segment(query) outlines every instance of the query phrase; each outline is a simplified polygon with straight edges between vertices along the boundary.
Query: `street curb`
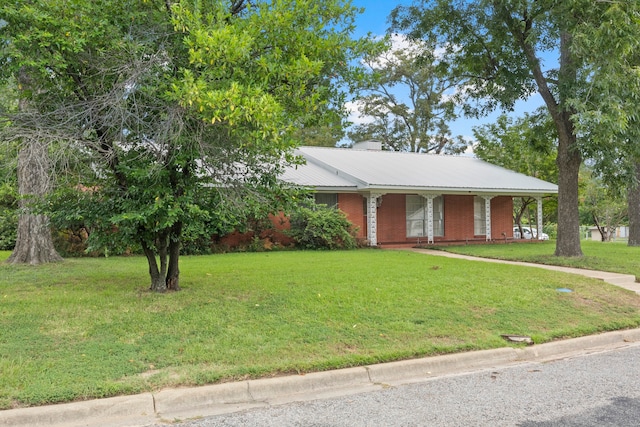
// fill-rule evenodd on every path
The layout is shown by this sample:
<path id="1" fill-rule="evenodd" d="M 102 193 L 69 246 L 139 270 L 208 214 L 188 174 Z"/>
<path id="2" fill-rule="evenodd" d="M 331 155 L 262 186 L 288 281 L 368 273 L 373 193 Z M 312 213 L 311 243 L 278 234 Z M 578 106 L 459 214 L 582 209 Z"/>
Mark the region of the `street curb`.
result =
<path id="1" fill-rule="evenodd" d="M 98 425 L 107 425 L 116 427 L 148 425 L 156 421 L 152 393 L 145 393 L 140 395 L 125 396 L 55 405 L 0 411 L 0 426 L 25 427 L 50 427 L 55 426 L 74 427 Z"/>
<path id="2" fill-rule="evenodd" d="M 630 343 L 640 342 L 640 329 L 631 329 L 611 332 L 565 340 L 556 341 L 536 346 L 526 347 L 518 350 L 519 356 L 519 360 L 526 361 L 542 361 L 551 360 L 596 350 L 600 348 L 615 346 L 619 346 Z"/>
<path id="3" fill-rule="evenodd" d="M 456 374 L 493 368 L 512 364 L 542 362 L 620 347 L 640 342 L 640 329 L 611 332 L 519 348 L 509 347 L 439 356 L 299 375 L 219 384 L 195 388 L 167 389 L 157 392 L 56 405 L 0 411 L 0 426 L 25 427 L 69 427 L 97 425 L 119 427 L 143 426 L 161 422 L 219 414 L 289 402 L 312 400 L 333 396 L 341 396 L 379 389 L 389 386 L 421 381 L 448 374 Z"/>
<path id="4" fill-rule="evenodd" d="M 337 390 L 360 389 L 371 384 L 365 367 L 343 369 L 312 373 L 303 375 L 287 376 L 213 385 L 190 389 L 178 389 L 162 390 L 155 395 L 156 412 L 163 419 L 167 419 L 193 417 L 193 413 L 197 411 L 197 416 L 203 416 L 230 412 L 251 407 L 266 406 L 279 402 L 283 398 L 288 401 L 288 397 L 312 394 L 316 396 L 325 395 L 330 391 Z"/>
<path id="5" fill-rule="evenodd" d="M 515 348 L 500 348 L 498 349 L 486 350 L 452 354 L 419 359 L 408 360 L 368 366 L 369 374 L 373 383 L 377 383 L 393 385 L 422 380 L 426 378 L 443 375 L 455 372 L 461 372 L 482 369 L 514 362 L 518 359 Z"/>

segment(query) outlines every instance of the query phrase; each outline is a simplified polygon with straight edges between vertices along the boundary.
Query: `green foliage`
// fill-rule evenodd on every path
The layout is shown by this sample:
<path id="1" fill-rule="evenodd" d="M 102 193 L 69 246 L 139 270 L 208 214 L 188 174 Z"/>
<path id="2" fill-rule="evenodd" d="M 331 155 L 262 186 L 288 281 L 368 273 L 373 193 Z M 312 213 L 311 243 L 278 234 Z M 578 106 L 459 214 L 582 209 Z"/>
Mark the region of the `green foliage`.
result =
<path id="1" fill-rule="evenodd" d="M 637 142 L 640 137 L 640 58 L 640 5 L 635 1 L 601 2 L 601 8 L 590 8 L 584 11 L 591 13 L 591 20 L 585 20 L 576 30 L 574 48 L 576 53 L 586 58 L 586 72 L 590 77 L 589 86 L 578 96 L 570 100 L 579 114 L 576 120 L 577 129 L 586 135 L 585 140 L 590 143 L 584 147 L 586 157 L 590 159 L 593 167 L 606 183 L 614 187 L 624 188 L 635 181 L 633 167 L 640 157 L 640 147 Z"/>
<path id="2" fill-rule="evenodd" d="M 580 211 L 582 224 L 590 226 L 595 225 L 599 230 L 604 241 L 610 241 L 616 228 L 623 224 L 627 218 L 627 205 L 625 197 L 618 191 L 612 191 L 605 183 L 603 179 L 592 170 L 585 168 L 581 172 L 580 176 L 581 180 L 580 185 Z"/>
<path id="3" fill-rule="evenodd" d="M 538 109 L 534 114 L 525 113 L 523 117 L 515 119 L 503 114 L 498 117 L 495 123 L 480 126 L 473 129 L 475 139 L 474 152 L 479 159 L 534 177 L 551 182 L 557 182 L 558 169 L 555 161 L 557 154 L 557 133 L 547 109 Z"/>
<path id="4" fill-rule="evenodd" d="M 291 214 L 290 221 L 291 227 L 289 231 L 290 236 L 294 238 L 296 245 L 304 249 L 354 249 L 357 245 L 353 225 L 349 222 L 344 213 L 337 209 L 323 205 L 316 205 L 310 202 L 309 204 L 302 205 Z"/>
<path id="5" fill-rule="evenodd" d="M 255 150 L 264 154 L 278 153 L 292 146 L 291 134 L 298 129 L 335 124 L 343 98 L 334 84 L 351 77 L 350 60 L 365 47 L 364 42 L 353 41 L 349 37 L 357 10 L 348 3 L 307 0 L 299 1 L 257 2 L 238 15 L 226 9 L 221 1 L 209 1 L 196 7 L 184 1 L 174 6 L 173 24 L 177 31 L 183 31 L 189 57 L 189 67 L 183 66 L 180 77 L 173 85 L 173 94 L 182 106 L 190 108 L 200 117 L 210 123 L 233 128 L 232 136 L 241 138 L 244 150 Z"/>
<path id="6" fill-rule="evenodd" d="M 557 183 L 558 179 L 558 168 L 556 163 L 557 151 L 557 133 L 552 121 L 546 109 L 538 109 L 534 114 L 526 114 L 520 118 L 514 119 L 504 114 L 499 116 L 495 123 L 480 126 L 473 129 L 474 136 L 477 142 L 474 146 L 474 152 L 477 157 L 493 164 L 547 181 Z M 526 216 L 531 217 L 530 209 L 537 202 L 531 197 L 522 197 L 514 202 L 514 220 L 516 224 L 521 223 L 522 218 Z M 543 205 L 543 216 L 546 222 L 557 222 L 557 196 L 545 197 Z"/>
<path id="7" fill-rule="evenodd" d="M 10 250 L 14 248 L 16 240 L 18 217 L 18 195 L 15 187 L 8 183 L 0 184 L 0 250 Z"/>
<path id="8" fill-rule="evenodd" d="M 118 253 L 135 244 L 140 245 L 149 260 L 154 288 L 162 289 L 160 276 L 177 279 L 179 247 L 184 239 L 189 244 L 210 235 L 240 227 L 246 217 L 279 210 L 291 195 L 276 178 L 286 165 L 298 161 L 291 152 L 303 134 L 328 126 L 339 127 L 344 97 L 339 86 L 355 76 L 351 61 L 369 47 L 368 43 L 351 39 L 356 8 L 343 1 L 296 0 L 262 1 L 184 0 L 176 2 L 112 0 L 97 3 L 38 0 L 27 4 L 13 3 L 0 5 L 0 14 L 7 23 L 0 31 L 10 65 L 2 70 L 3 75 L 21 74 L 25 81 L 21 94 L 35 114 L 14 114 L 8 133 L 10 137 L 32 136 L 53 144 L 71 140 L 68 150 L 92 166 L 77 181 L 92 191 L 60 199 L 62 212 L 50 211 L 58 223 L 82 222 L 89 231 L 89 249 L 114 248 Z"/>
<path id="9" fill-rule="evenodd" d="M 2 150 L 0 150 L 0 250 L 11 250 L 15 247 L 18 221 L 19 198 L 17 188 L 17 182 L 15 172 L 17 153 L 15 144 L 5 142 L 4 144 L 0 143 Z M 0 104 L 4 103 L 8 98 L 3 96 L 0 92 Z"/>

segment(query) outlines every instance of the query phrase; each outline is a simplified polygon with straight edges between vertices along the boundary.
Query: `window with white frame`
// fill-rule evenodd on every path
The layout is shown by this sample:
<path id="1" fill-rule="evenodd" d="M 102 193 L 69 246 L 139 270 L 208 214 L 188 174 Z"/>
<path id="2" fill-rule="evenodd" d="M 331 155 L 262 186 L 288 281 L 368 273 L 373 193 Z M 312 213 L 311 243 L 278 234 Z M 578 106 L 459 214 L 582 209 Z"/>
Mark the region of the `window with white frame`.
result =
<path id="1" fill-rule="evenodd" d="M 425 197 L 417 195 L 406 195 L 406 233 L 407 237 L 423 237 L 428 235 L 428 201 Z M 434 236 L 444 236 L 443 196 L 438 196 L 433 199 L 433 226 Z"/>
<path id="2" fill-rule="evenodd" d="M 486 235 L 486 200 L 483 198 L 478 196 L 474 196 L 474 235 Z"/>

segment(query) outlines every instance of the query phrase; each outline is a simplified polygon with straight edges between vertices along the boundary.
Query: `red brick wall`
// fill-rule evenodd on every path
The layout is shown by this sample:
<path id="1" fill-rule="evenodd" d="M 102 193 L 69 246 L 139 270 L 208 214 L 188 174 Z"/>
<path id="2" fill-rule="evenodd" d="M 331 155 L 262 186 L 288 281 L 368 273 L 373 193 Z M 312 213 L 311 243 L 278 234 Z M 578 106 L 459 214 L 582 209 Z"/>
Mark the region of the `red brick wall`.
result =
<path id="1" fill-rule="evenodd" d="M 474 238 L 474 209 L 473 196 L 463 195 L 444 195 L 444 236 L 435 240 L 465 240 Z"/>
<path id="2" fill-rule="evenodd" d="M 444 195 L 444 236 L 435 236 L 435 242 L 471 241 L 484 241 L 486 236 L 474 236 L 474 195 Z M 418 240 L 422 242 L 426 241 L 426 237 L 406 237 L 406 198 L 404 194 L 389 194 L 382 196 L 381 204 L 377 211 L 378 219 L 377 239 L 379 244 L 383 246 L 390 244 L 416 244 Z M 513 237 L 513 202 L 510 196 L 498 196 L 491 200 L 492 239 L 497 240 L 504 239 L 503 231 L 508 239 Z M 338 194 L 338 206 L 352 223 L 358 228 L 357 237 L 365 239 L 367 235 L 366 215 L 364 209 L 364 197 L 358 194 Z M 280 232 L 288 227 L 288 220 L 280 215 L 271 218 L 276 230 L 267 233 L 263 233 L 262 238 L 268 237 L 271 241 L 285 245 L 290 244 L 290 240 Z M 231 246 L 249 242 L 254 235 L 233 233 L 222 240 Z"/>
<path id="3" fill-rule="evenodd" d="M 485 240 L 485 235 L 474 236 L 474 195 L 444 195 L 444 236 L 436 236 L 434 242 Z M 404 194 L 388 194 L 383 196 L 382 203 L 378 210 L 378 232 L 377 236 L 379 244 L 417 243 L 418 237 L 406 238 L 406 203 Z M 504 239 L 503 232 L 507 234 L 507 237 L 512 237 L 512 211 L 513 207 L 512 198 L 508 196 L 502 196 L 491 199 L 492 225 L 492 239 Z M 423 242 L 427 237 L 419 239 Z"/>
<path id="4" fill-rule="evenodd" d="M 364 239 L 367 237 L 367 233 L 366 214 L 363 209 L 364 203 L 364 197 L 358 194 L 348 193 L 344 194 L 340 193 L 338 195 L 338 208 L 346 215 L 348 220 L 357 228 L 357 237 Z"/>
<path id="5" fill-rule="evenodd" d="M 491 201 L 491 223 L 492 239 L 496 240 L 508 238 L 513 238 L 513 201 L 512 197 L 504 196 L 493 197 Z"/>
<path id="6" fill-rule="evenodd" d="M 382 196 L 382 201 L 377 213 L 377 237 L 378 243 L 385 243 L 416 242 L 416 238 L 407 239 L 406 234 L 406 199 L 404 194 L 389 194 Z"/>
<path id="7" fill-rule="evenodd" d="M 268 215 L 274 229 L 267 229 L 263 230 L 257 235 L 260 239 L 268 241 L 265 245 L 276 244 L 283 246 L 288 246 L 293 243 L 293 239 L 287 235 L 285 230 L 288 230 L 290 226 L 288 217 L 281 213 L 277 215 Z M 235 249 L 244 246 L 251 244 L 256 234 L 253 230 L 243 233 L 235 231 L 224 236 L 214 236 L 213 243 Z"/>

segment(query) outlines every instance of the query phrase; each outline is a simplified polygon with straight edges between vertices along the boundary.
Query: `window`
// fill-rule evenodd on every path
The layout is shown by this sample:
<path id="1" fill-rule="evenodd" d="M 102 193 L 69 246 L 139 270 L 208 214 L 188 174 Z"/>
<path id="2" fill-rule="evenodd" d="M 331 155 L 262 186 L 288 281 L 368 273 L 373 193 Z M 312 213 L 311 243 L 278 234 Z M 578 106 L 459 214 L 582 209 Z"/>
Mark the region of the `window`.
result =
<path id="1" fill-rule="evenodd" d="M 406 195 L 406 231 L 407 237 L 422 237 L 428 235 L 428 200 L 422 196 L 414 195 Z M 444 236 L 444 230 L 443 199 L 441 195 L 433 199 L 433 226 L 434 236 Z"/>
<path id="2" fill-rule="evenodd" d="M 337 193 L 315 193 L 314 196 L 316 204 L 322 204 L 328 207 L 333 208 L 337 207 L 338 201 Z"/>
<path id="3" fill-rule="evenodd" d="M 474 235 L 486 235 L 486 201 L 483 197 L 474 196 Z"/>

